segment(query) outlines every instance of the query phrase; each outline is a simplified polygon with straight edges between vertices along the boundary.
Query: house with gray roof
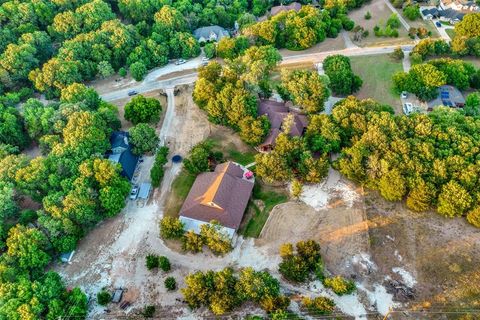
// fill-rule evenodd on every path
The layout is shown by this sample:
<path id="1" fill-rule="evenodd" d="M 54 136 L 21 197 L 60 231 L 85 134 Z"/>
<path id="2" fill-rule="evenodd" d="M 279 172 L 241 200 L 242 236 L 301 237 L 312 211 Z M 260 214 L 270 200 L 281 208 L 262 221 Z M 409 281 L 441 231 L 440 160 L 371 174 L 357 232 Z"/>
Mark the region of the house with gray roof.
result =
<path id="1" fill-rule="evenodd" d="M 213 220 L 218 221 L 221 232 L 231 239 L 233 238 L 240 225 L 254 186 L 254 179 L 252 174 L 249 170 L 237 163 L 233 162 L 227 162 L 217 165 L 213 172 L 206 172 L 198 175 L 190 191 L 179 212 L 179 219 L 184 225 L 186 230 L 192 230 L 198 234 L 202 225 L 209 224 Z"/>
<path id="2" fill-rule="evenodd" d="M 444 106 L 452 108 L 463 108 L 465 104 L 465 99 L 462 93 L 456 87 L 449 85 L 445 85 L 438 88 L 438 96 L 432 100 L 427 103 L 428 111 L 432 111 L 436 107 L 440 106 Z"/>
<path id="3" fill-rule="evenodd" d="M 128 132 L 122 131 L 113 132 L 110 138 L 111 148 L 111 152 L 108 156 L 108 158 L 111 162 L 120 164 L 122 169 L 121 175 L 125 177 L 131 181 L 133 177 L 139 158 L 139 157 L 133 154 L 131 145 L 129 143 L 129 136 Z"/>
<path id="4" fill-rule="evenodd" d="M 306 116 L 290 109 L 285 103 L 268 100 L 260 100 L 258 111 L 259 116 L 266 115 L 271 125 L 269 134 L 262 144 L 258 146 L 259 152 L 269 152 L 274 148 L 275 142 L 278 136 L 282 131 L 282 126 L 285 119 L 288 115 L 293 115 L 293 122 L 288 133 L 292 136 L 302 136 L 304 133 L 308 125 L 308 120 Z"/>
<path id="5" fill-rule="evenodd" d="M 209 41 L 216 42 L 220 41 L 223 37 L 229 37 L 230 35 L 227 30 L 219 26 L 206 26 L 208 27 L 203 27 L 196 29 L 193 33 L 194 37 L 196 38 L 198 42 L 205 42 Z"/>

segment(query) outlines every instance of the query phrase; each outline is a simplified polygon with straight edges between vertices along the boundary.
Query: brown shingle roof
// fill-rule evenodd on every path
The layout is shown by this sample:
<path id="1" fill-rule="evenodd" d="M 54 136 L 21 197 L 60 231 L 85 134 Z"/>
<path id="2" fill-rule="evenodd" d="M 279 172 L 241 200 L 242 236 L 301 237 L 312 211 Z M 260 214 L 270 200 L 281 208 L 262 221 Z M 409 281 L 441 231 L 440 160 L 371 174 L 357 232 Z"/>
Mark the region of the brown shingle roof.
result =
<path id="1" fill-rule="evenodd" d="M 271 15 L 274 16 L 279 13 L 285 11 L 295 10 L 297 13 L 302 7 L 302 5 L 300 3 L 294 2 L 290 4 L 285 6 L 284 5 L 276 6 L 272 7 L 270 11 Z"/>
<path id="2" fill-rule="evenodd" d="M 301 136 L 304 130 L 308 125 L 308 120 L 306 116 L 290 110 L 284 103 L 268 100 L 260 100 L 258 111 L 259 116 L 266 115 L 270 122 L 271 126 L 271 130 L 269 135 L 266 139 L 261 145 L 267 145 L 274 144 L 277 137 L 280 132 L 282 124 L 284 120 L 289 114 L 293 114 L 294 118 L 293 124 L 290 129 L 290 136 Z"/>
<path id="3" fill-rule="evenodd" d="M 253 182 L 243 179 L 244 170 L 238 164 L 231 162 L 227 162 L 217 166 L 214 172 L 208 172 L 200 174 L 196 179 L 180 211 L 180 216 L 182 216 L 201 221 L 208 222 L 212 220 L 216 220 L 223 226 L 237 230 L 240 224 L 254 185 Z"/>

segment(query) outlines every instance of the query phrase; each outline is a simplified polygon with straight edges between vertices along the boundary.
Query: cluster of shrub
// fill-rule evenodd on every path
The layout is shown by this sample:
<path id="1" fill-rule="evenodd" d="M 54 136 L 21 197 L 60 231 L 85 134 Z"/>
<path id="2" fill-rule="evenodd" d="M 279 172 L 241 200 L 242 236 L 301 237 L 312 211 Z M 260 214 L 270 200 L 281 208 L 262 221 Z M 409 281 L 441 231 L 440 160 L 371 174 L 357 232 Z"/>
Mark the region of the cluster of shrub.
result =
<path id="1" fill-rule="evenodd" d="M 376 25 L 373 30 L 375 35 L 375 36 L 380 37 L 395 37 L 395 38 L 399 36 L 399 33 L 397 29 L 399 28 L 401 24 L 399 18 L 394 12 L 388 19 L 384 27 L 383 27 Z"/>
<path id="2" fill-rule="evenodd" d="M 168 162 L 167 155 L 168 157 L 169 148 L 164 146 L 160 147 L 156 154 L 154 162 L 150 172 L 151 180 L 153 188 L 154 187 L 159 187 L 161 182 L 164 175 L 164 165 Z"/>
<path id="3" fill-rule="evenodd" d="M 226 234 L 222 232 L 221 227 L 214 219 L 208 224 L 202 224 L 199 235 L 190 230 L 185 232 L 183 223 L 177 218 L 165 216 L 160 223 L 160 234 L 163 239 L 180 239 L 182 242 L 182 246 L 183 250 L 195 253 L 202 252 L 205 245 L 215 254 L 222 255 L 232 250 L 232 248 L 230 240 Z"/>
<path id="4" fill-rule="evenodd" d="M 302 283 L 312 279 L 313 275 L 324 284 L 325 287 L 332 289 L 333 292 L 338 295 L 344 295 L 352 293 L 356 288 L 355 283 L 340 276 L 328 277 L 325 276 L 325 272 L 324 265 L 321 258 L 320 245 L 313 240 L 298 241 L 295 246 L 295 251 L 293 244 L 289 243 L 283 244 L 280 248 L 280 253 L 282 260 L 279 266 L 279 271 L 285 279 L 298 283 Z"/>

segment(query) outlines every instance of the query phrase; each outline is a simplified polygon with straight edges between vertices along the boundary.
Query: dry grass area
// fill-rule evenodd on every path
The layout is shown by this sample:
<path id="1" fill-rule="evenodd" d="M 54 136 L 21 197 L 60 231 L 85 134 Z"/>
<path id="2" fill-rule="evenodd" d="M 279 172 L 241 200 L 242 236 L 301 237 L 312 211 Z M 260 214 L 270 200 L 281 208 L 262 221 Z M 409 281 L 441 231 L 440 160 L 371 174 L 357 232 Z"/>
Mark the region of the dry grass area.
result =
<path id="1" fill-rule="evenodd" d="M 421 309 L 431 306 L 425 309 L 449 311 L 468 308 L 476 309 L 480 307 L 480 244 L 480 232 L 466 222 L 464 218 L 448 219 L 442 217 L 434 212 L 418 213 L 412 212 L 405 207 L 404 203 L 391 203 L 381 199 L 376 192 L 368 192 L 365 199 L 369 230 L 371 254 L 379 269 L 380 274 L 398 278 L 398 274 L 392 273 L 392 268 L 401 266 L 410 271 L 416 280 L 414 299 L 408 302 L 411 308 Z"/>
<path id="2" fill-rule="evenodd" d="M 387 20 L 392 15 L 392 11 L 388 7 L 383 0 L 373 0 L 370 2 L 365 4 L 360 8 L 354 10 L 349 13 L 349 17 L 358 25 L 362 26 L 364 29 L 369 31 L 369 36 L 360 42 L 354 42 L 359 46 L 374 46 L 402 44 L 413 42 L 408 36 L 407 30 L 401 25 L 399 29 L 399 38 L 377 37 L 374 35 L 373 28 L 377 25 L 382 28 L 384 27 Z M 368 10 L 371 14 L 371 19 L 367 20 L 364 17 Z M 350 33 L 352 40 L 354 34 Z"/>

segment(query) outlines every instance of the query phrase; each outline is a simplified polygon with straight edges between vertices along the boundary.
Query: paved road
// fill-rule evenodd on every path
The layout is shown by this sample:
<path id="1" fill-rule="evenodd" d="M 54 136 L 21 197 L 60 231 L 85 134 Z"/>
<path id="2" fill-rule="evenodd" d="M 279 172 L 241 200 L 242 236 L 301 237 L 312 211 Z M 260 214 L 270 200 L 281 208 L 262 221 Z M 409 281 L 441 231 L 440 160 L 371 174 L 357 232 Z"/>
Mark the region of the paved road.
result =
<path id="1" fill-rule="evenodd" d="M 155 69 L 148 74 L 143 81 L 129 87 L 114 91 L 101 95 L 102 99 L 106 101 L 111 101 L 126 98 L 130 90 L 135 90 L 141 93 L 159 89 L 172 88 L 178 85 L 194 83 L 196 81 L 198 73 L 195 71 L 186 75 L 176 76 L 165 80 L 157 81 L 158 77 L 164 77 L 175 73 L 198 68 L 201 64 L 201 57 L 198 57 L 182 65 L 176 65 L 170 64 L 161 68 Z M 339 50 L 328 51 L 315 53 L 301 54 L 285 57 L 284 56 L 281 65 L 309 61 L 316 63 L 321 62 L 328 56 L 338 54 L 349 56 L 375 55 L 380 54 L 389 54 L 399 45 L 394 46 L 370 47 L 362 48 L 356 47 Z M 400 47 L 405 51 L 412 50 L 413 45 L 405 45 Z"/>
<path id="2" fill-rule="evenodd" d="M 442 24 L 439 28 L 435 23 L 436 21 L 440 21 L 438 20 L 434 20 L 433 22 L 435 27 L 441 36 L 445 41 L 449 42 L 452 40 L 448 34 L 447 35 L 446 29 L 454 29 L 454 26 L 450 26 L 444 25 Z"/>

